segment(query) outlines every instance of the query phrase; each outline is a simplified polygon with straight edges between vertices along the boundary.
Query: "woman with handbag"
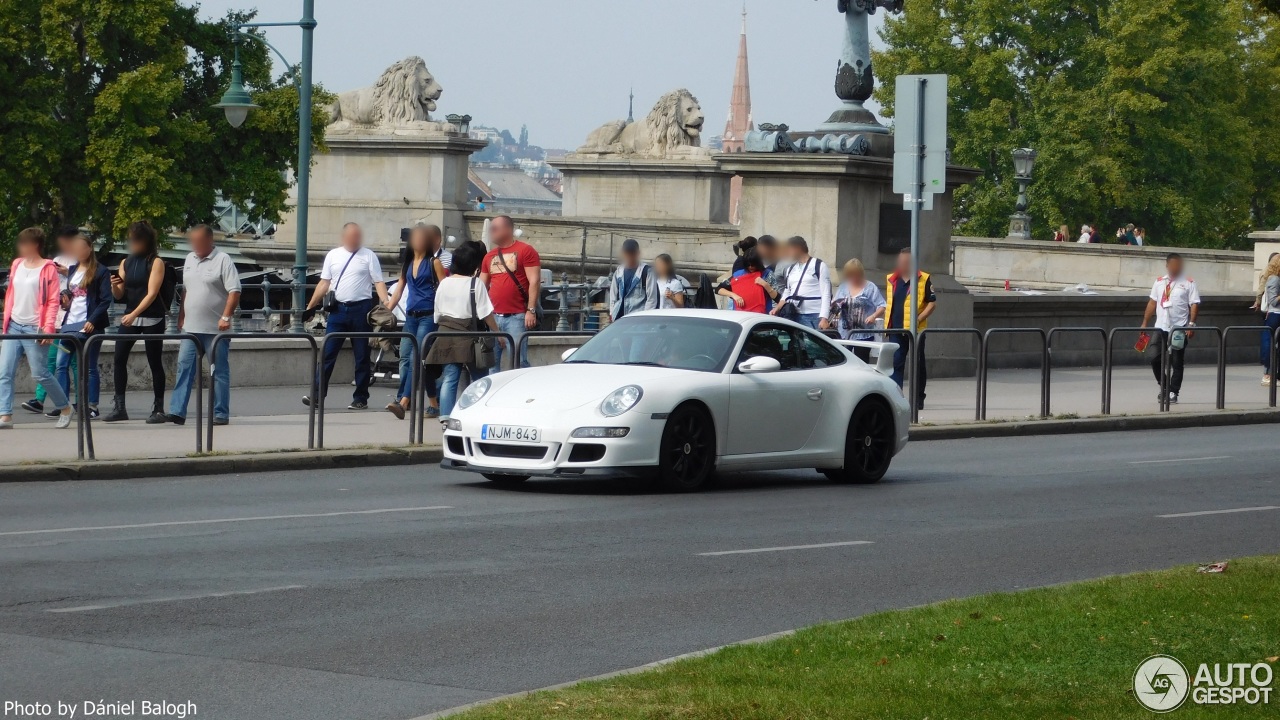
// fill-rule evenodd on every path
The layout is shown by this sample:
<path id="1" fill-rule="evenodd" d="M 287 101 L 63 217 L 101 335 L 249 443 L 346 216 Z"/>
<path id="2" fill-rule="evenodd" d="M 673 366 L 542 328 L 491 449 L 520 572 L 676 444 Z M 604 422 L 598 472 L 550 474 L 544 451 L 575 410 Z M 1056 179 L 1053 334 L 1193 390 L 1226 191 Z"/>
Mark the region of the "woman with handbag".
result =
<path id="1" fill-rule="evenodd" d="M 68 249 L 73 261 L 67 272 L 67 295 L 69 299 L 62 314 L 60 333 L 76 335 L 83 343 L 93 336 L 104 332 L 109 323 L 108 311 L 113 301 L 109 269 L 98 261 L 93 245 L 85 235 L 77 232 L 69 241 Z M 88 419 L 97 419 L 100 394 L 100 373 L 98 361 L 102 345 L 98 343 L 88 350 L 81 367 L 88 375 L 87 399 L 78 401 L 87 404 Z M 58 383 L 66 395 L 71 397 L 70 366 L 75 351 L 70 341 L 62 341 L 56 362 L 55 375 Z"/>
<path id="2" fill-rule="evenodd" d="M 400 382 L 396 399 L 385 408 L 399 419 L 403 419 L 409 408 L 414 376 L 412 363 L 419 355 L 413 348 L 414 342 L 419 349 L 427 335 L 436 331 L 434 308 L 437 286 L 448 274 L 440 252 L 443 241 L 441 229 L 437 226 L 419 225 L 411 229 L 408 240 L 408 259 L 402 265 L 399 281 L 385 307 L 393 311 L 405 296 L 406 300 L 403 332 L 412 334 L 417 340 L 402 339 L 399 351 L 399 368 Z M 429 405 L 426 409 L 426 417 L 438 417 L 439 413 L 434 382 L 426 384 Z"/>
<path id="3" fill-rule="evenodd" d="M 439 282 L 436 289 L 433 318 L 442 334 L 433 343 L 424 361 L 433 369 L 426 382 L 434 382 L 433 376 L 439 371 L 443 378 L 440 394 L 440 417 L 442 421 L 450 416 L 460 389 L 460 379 L 464 367 L 472 381 L 484 377 L 494 362 L 494 349 L 498 338 L 469 336 L 451 337 L 446 333 L 477 332 L 483 324 L 493 333 L 500 332 L 486 286 L 477 278 L 485 252 L 483 245 L 468 241 L 454 252 L 450 275 Z"/>
<path id="4" fill-rule="evenodd" d="M 19 233 L 16 244 L 17 256 L 10 269 L 9 284 L 4 301 L 3 323 L 0 333 L 19 336 L 51 335 L 55 333 L 60 307 L 61 292 L 59 274 L 55 262 L 44 258 L 45 233 L 37 228 L 29 228 Z M 56 427 L 61 429 L 69 427 L 72 415 L 72 409 L 68 398 L 56 384 L 47 366 L 47 348 L 53 341 L 19 337 L 0 342 L 0 429 L 12 428 L 14 385 L 18 365 L 25 354 L 33 380 L 45 386 L 48 399 L 58 413 Z"/>

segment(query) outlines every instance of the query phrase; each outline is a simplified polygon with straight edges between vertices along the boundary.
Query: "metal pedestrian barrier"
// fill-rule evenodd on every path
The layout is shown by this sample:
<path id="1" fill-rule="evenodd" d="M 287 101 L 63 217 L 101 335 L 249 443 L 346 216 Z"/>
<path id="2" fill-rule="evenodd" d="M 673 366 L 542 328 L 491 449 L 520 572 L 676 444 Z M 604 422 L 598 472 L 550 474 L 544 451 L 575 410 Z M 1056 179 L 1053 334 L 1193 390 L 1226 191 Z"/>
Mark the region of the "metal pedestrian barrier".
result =
<path id="1" fill-rule="evenodd" d="M 920 333 L 922 340 L 921 345 L 924 345 L 923 339 L 933 335 L 972 335 L 978 341 L 979 357 L 982 358 L 982 349 L 985 345 L 985 339 L 982 333 L 975 328 L 941 328 L 935 329 L 927 328 Z M 981 373 L 977 372 L 975 376 L 976 393 L 975 404 L 975 420 L 980 420 L 981 406 L 983 399 L 983 386 Z M 918 410 L 914 411 L 913 422 L 918 421 Z M 921 357 L 922 363 L 925 358 Z"/>
<path id="2" fill-rule="evenodd" d="M 444 337 L 461 338 L 494 338 L 500 341 L 505 341 L 507 348 L 513 349 L 517 347 L 513 336 L 507 333 L 484 331 L 437 331 L 426 334 L 419 346 L 419 352 L 424 364 L 432 343 L 438 338 Z M 416 402 L 418 407 L 426 407 L 426 384 L 424 380 L 416 383 L 414 392 L 419 396 Z M 508 352 L 502 355 L 508 359 L 511 366 L 506 369 L 514 369 L 520 353 Z M 423 427 L 425 423 L 418 424 L 417 444 L 423 444 Z M 420 372 L 418 377 L 425 377 Z"/>
<path id="3" fill-rule="evenodd" d="M 87 371 L 82 360 L 86 357 L 84 341 L 78 335 L 55 333 L 49 334 L 42 333 L 38 334 L 0 334 L 0 342 L 7 341 L 33 340 L 38 342 L 46 340 L 60 342 L 70 342 L 80 373 L 80 382 L 77 382 L 77 397 L 82 410 L 76 414 L 77 458 L 83 460 L 86 456 L 86 443 L 88 443 L 89 459 L 93 459 L 91 440 L 86 440 L 89 423 L 87 417 Z M 47 355 L 37 359 L 42 364 L 47 363 Z"/>
<path id="4" fill-rule="evenodd" d="M 1102 414 L 1107 415 L 1111 414 L 1111 404 L 1113 384 L 1114 354 L 1114 340 L 1117 334 L 1124 333 L 1152 333 L 1154 328 L 1131 326 L 1113 328 L 1108 332 L 1106 349 L 1104 357 L 1105 392 L 1105 401 Z M 1167 362 L 1165 350 L 1167 339 L 1165 333 L 1156 331 L 1153 335 L 1153 340 L 1162 356 L 1162 376 L 1167 377 L 1165 366 Z M 1162 383 L 1162 393 L 1166 393 L 1166 384 Z M 1163 402 L 1160 402 L 1163 410 Z"/>
<path id="5" fill-rule="evenodd" d="M 375 340 L 395 338 L 401 340 L 408 340 L 411 347 L 411 366 L 413 374 L 410 392 L 409 429 L 409 444 L 417 444 L 422 442 L 418 426 L 422 420 L 420 414 L 425 404 L 425 397 L 420 404 L 417 389 L 422 384 L 422 351 L 414 334 L 401 331 L 394 332 L 343 332 L 327 333 L 323 338 L 326 344 L 332 340 L 340 344 L 346 340 Z M 317 402 L 315 393 L 311 395 L 313 407 L 319 402 L 319 420 L 317 432 L 317 443 L 319 448 L 323 450 L 324 412 L 323 396 L 327 394 L 327 387 L 322 387 L 318 389 L 321 397 Z M 316 380 L 312 386 L 319 382 L 319 375 L 322 370 L 323 356 L 317 362 L 315 369 Z M 371 362 L 366 357 L 363 362 Z"/>
<path id="6" fill-rule="evenodd" d="M 986 420 L 988 396 L 987 392 L 989 364 L 988 359 L 990 344 L 990 338 L 994 335 L 1017 334 L 1026 334 L 1037 335 L 1041 342 L 1041 372 L 1040 417 L 1047 417 L 1048 411 L 1049 346 L 1047 332 L 1041 328 L 993 328 L 986 331 L 980 350 L 979 369 L 980 381 L 979 420 Z"/>
<path id="7" fill-rule="evenodd" d="M 319 345 L 315 336 L 308 333 L 239 333 L 230 332 L 216 334 L 212 339 L 210 348 L 212 369 L 217 351 L 224 339 L 230 353 L 230 341 L 238 339 L 296 340 L 304 340 L 309 343 L 312 354 L 310 393 L 308 428 L 308 449 L 317 449 L 317 404 L 321 414 L 323 410 L 323 397 L 318 391 L 318 369 L 320 365 L 320 356 Z M 211 382 L 208 400 L 209 406 L 206 446 L 211 453 L 214 448 L 214 435 L 213 412 L 215 399 L 213 383 Z M 320 447 L 323 448 L 321 436 Z"/>
<path id="8" fill-rule="evenodd" d="M 522 335 L 517 343 L 516 357 L 524 356 L 530 343 L 530 338 L 573 338 L 577 337 L 590 338 L 599 332 L 595 330 L 581 330 L 577 331 L 565 330 L 559 330 L 555 331 L 527 331 Z"/>
<path id="9" fill-rule="evenodd" d="M 1046 375 L 1044 406 L 1045 416 L 1051 415 L 1051 391 L 1052 385 L 1051 378 L 1052 374 L 1051 363 L 1053 352 L 1053 341 L 1056 335 L 1068 333 L 1095 333 L 1099 335 L 1104 346 L 1104 363 L 1101 390 L 1102 413 L 1106 413 L 1109 399 L 1107 382 L 1108 368 L 1106 361 L 1110 359 L 1105 350 L 1108 339 L 1107 331 L 1101 327 L 1061 327 L 1052 329 L 1047 333 L 1046 342 L 1048 348 L 1049 370 Z"/>
<path id="10" fill-rule="evenodd" d="M 1226 365 L 1225 360 L 1229 335 L 1234 332 L 1253 331 L 1269 335 L 1268 346 L 1269 364 L 1271 380 L 1269 386 L 1269 397 L 1268 406 L 1274 409 L 1277 405 L 1277 363 L 1280 358 L 1280 333 L 1265 325 L 1256 326 L 1229 326 L 1221 329 L 1219 333 L 1219 363 L 1217 377 L 1217 409 L 1221 410 L 1225 409 L 1226 383 Z"/>
<path id="11" fill-rule="evenodd" d="M 202 418 L 202 402 L 204 377 L 201 366 L 205 353 L 198 337 L 189 333 L 169 333 L 157 336 L 139 335 L 122 335 L 118 334 L 97 334 L 89 337 L 85 345 L 85 358 L 89 356 L 93 347 L 109 341 L 115 343 L 132 341 L 136 342 L 157 341 L 163 343 L 169 341 L 194 342 L 197 354 L 196 381 L 195 397 L 196 401 L 196 453 L 204 453 L 204 449 L 201 430 Z M 96 459 L 94 452 L 91 424 L 87 423 L 85 434 L 90 460 Z M 81 370 L 80 384 L 84 389 L 87 398 L 87 370 Z"/>

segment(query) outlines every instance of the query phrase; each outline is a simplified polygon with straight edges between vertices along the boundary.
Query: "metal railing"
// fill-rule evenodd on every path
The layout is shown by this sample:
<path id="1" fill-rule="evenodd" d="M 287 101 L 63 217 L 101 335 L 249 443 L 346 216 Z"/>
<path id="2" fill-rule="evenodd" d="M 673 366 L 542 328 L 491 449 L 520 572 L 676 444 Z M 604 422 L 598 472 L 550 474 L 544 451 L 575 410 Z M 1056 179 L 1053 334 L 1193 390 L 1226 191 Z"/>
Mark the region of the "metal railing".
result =
<path id="1" fill-rule="evenodd" d="M 478 331 L 455 332 L 451 331 L 433 331 L 425 336 L 419 346 L 419 356 L 425 360 L 428 356 L 431 346 L 437 339 L 445 337 L 458 338 L 494 338 L 499 342 L 505 342 L 507 348 L 512 349 L 517 347 L 512 335 L 500 332 Z M 415 384 L 413 392 L 418 396 L 414 402 L 420 409 L 427 405 L 426 391 L 427 385 L 419 368 L 415 370 L 415 377 L 419 379 Z M 502 357 L 508 358 L 510 369 L 514 369 L 520 353 L 512 352 L 505 352 Z M 423 423 L 419 423 L 416 441 L 418 445 L 423 443 Z"/>
<path id="2" fill-rule="evenodd" d="M 1051 403 L 1053 340 L 1058 334 L 1075 333 L 1097 333 L 1101 339 L 1104 346 L 1104 356 L 1108 337 L 1106 330 L 1101 327 L 1061 327 L 1052 329 L 1047 333 L 1046 340 L 1048 356 L 1044 401 L 1044 412 L 1047 417 L 1052 413 Z M 1102 412 L 1106 414 L 1109 398 L 1107 381 L 1108 379 L 1108 367 L 1106 363 L 1110 355 L 1104 358 L 1103 376 L 1101 385 L 1102 405 Z"/>
<path id="3" fill-rule="evenodd" d="M 39 341 L 69 342 L 72 346 L 72 351 L 77 362 L 77 367 L 83 369 L 79 374 L 82 381 L 77 383 L 77 398 L 83 410 L 87 411 L 87 371 L 82 360 L 86 357 L 84 342 L 78 335 L 54 333 L 50 334 L 42 333 L 39 334 L 0 334 L 0 341 Z M 78 412 L 76 421 L 77 449 L 77 458 L 83 460 L 86 454 L 87 412 Z M 34 363 L 47 364 L 47 349 L 43 357 L 30 359 L 29 364 Z M 89 459 L 93 459 L 90 440 L 89 451 Z"/>
<path id="4" fill-rule="evenodd" d="M 418 389 L 420 384 L 425 395 L 420 358 L 424 357 L 423 351 L 414 334 L 406 332 L 336 332 L 326 334 L 323 339 L 326 345 L 330 342 L 339 342 L 338 354 L 342 349 L 341 344 L 348 340 L 354 341 L 362 339 L 372 341 L 395 338 L 402 341 L 408 339 L 410 347 L 410 365 L 413 376 L 410 394 L 409 425 L 409 444 L 422 443 L 419 424 L 425 419 L 419 416 L 426 403 L 425 398 L 419 399 Z M 313 407 L 319 402 L 319 421 L 317 433 L 317 442 L 319 449 L 323 449 L 324 413 L 324 403 L 323 396 L 327 394 L 327 384 L 319 388 L 319 399 L 313 394 L 311 403 Z M 322 356 L 317 363 L 316 369 L 317 383 L 323 360 Z M 364 362 L 372 364 L 372 360 L 366 358 Z M 375 368 L 370 367 L 369 371 L 371 375 Z"/>
<path id="5" fill-rule="evenodd" d="M 309 333 L 234 333 L 228 332 L 215 335 L 210 342 L 211 370 L 216 359 L 218 349 L 225 339 L 230 354 L 230 343 L 237 339 L 259 339 L 285 341 L 305 340 L 310 346 L 312 357 L 310 380 L 308 431 L 308 449 L 317 449 L 317 411 L 322 415 L 324 399 L 318 387 L 318 373 L 322 359 L 317 338 Z M 207 429 L 207 449 L 212 453 L 214 446 L 214 429 L 213 416 L 215 400 L 215 384 L 211 382 L 208 400 L 209 417 Z M 323 448 L 322 428 L 318 447 Z"/>
<path id="6" fill-rule="evenodd" d="M 980 392 L 978 420 L 986 420 L 988 400 L 988 381 L 990 340 L 993 335 L 1016 334 L 1030 334 L 1038 336 L 1041 342 L 1041 377 L 1040 400 L 1040 417 L 1048 417 L 1048 403 L 1049 353 L 1047 332 L 1041 328 L 991 328 L 984 334 L 980 349 L 979 368 L 978 366 Z"/>
<path id="7" fill-rule="evenodd" d="M 527 331 L 522 334 L 516 345 L 516 356 L 521 357 L 525 356 L 532 338 L 573 338 L 577 337 L 588 338 L 595 335 L 598 331 L 592 330 L 558 330 L 554 331 Z"/>
<path id="8" fill-rule="evenodd" d="M 924 341 L 927 337 L 937 335 L 971 335 L 977 339 L 979 348 L 985 347 L 985 341 L 981 332 L 975 328 L 943 328 L 933 329 L 927 328 L 919 333 L 922 339 L 921 346 L 925 345 Z M 983 410 L 983 403 L 985 399 L 983 377 L 980 372 L 976 374 L 975 420 L 982 420 L 981 414 Z M 909 401 L 913 407 L 914 415 L 913 422 L 918 422 L 918 409 L 914 400 L 915 392 Z M 914 378 L 914 366 L 913 368 L 913 380 Z"/>

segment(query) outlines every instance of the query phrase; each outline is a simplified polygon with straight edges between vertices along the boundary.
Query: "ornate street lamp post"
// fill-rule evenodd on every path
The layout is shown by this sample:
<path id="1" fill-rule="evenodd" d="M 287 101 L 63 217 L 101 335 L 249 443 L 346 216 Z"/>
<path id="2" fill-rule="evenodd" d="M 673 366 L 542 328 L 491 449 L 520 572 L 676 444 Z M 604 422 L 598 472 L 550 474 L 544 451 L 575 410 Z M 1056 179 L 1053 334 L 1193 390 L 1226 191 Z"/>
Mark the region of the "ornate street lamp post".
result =
<path id="1" fill-rule="evenodd" d="M 303 0 L 302 18 L 295 22 L 267 23 L 241 23 L 235 25 L 235 52 L 230 83 L 220 102 L 214 106 L 223 109 L 229 123 L 236 129 L 243 124 L 250 111 L 258 107 L 253 103 L 244 86 L 239 58 L 239 44 L 244 37 L 261 42 L 274 52 L 289 67 L 293 67 L 276 48 L 260 37 L 241 32 L 245 28 L 278 27 L 298 27 L 303 30 L 301 63 L 293 78 L 299 94 L 299 138 L 297 172 L 297 191 L 295 261 L 293 276 L 293 293 L 292 332 L 303 331 L 302 311 L 306 306 L 307 244 L 309 209 L 309 177 L 311 161 L 313 100 L 312 95 L 313 36 L 317 22 L 314 17 L 314 0 Z"/>
<path id="2" fill-rule="evenodd" d="M 1019 187 L 1019 192 L 1015 207 L 1015 213 L 1010 216 L 1009 238 L 1031 239 L 1031 217 L 1026 211 L 1028 207 L 1027 188 L 1032 179 L 1032 172 L 1037 154 L 1036 150 L 1029 148 L 1018 148 L 1012 151 L 1015 168 L 1015 179 Z"/>

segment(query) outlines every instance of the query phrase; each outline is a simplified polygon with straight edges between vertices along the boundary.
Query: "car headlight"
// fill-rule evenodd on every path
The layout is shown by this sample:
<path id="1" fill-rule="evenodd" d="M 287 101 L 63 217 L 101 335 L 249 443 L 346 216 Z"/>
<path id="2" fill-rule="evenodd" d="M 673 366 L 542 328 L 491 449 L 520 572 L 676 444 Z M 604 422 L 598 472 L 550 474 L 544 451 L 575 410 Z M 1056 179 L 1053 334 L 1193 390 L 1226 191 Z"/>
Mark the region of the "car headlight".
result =
<path id="1" fill-rule="evenodd" d="M 628 385 L 614 391 L 604 399 L 600 406 L 601 413 L 606 417 L 615 417 L 628 411 L 639 402 L 643 394 L 642 388 L 636 385 Z"/>
<path id="2" fill-rule="evenodd" d="M 445 430 L 454 431 L 462 431 L 462 425 L 461 421 L 455 418 L 446 418 L 443 423 Z"/>
<path id="3" fill-rule="evenodd" d="M 466 409 L 475 404 L 484 397 L 491 387 L 491 381 L 487 377 L 471 383 L 459 398 L 457 403 L 459 408 Z"/>

